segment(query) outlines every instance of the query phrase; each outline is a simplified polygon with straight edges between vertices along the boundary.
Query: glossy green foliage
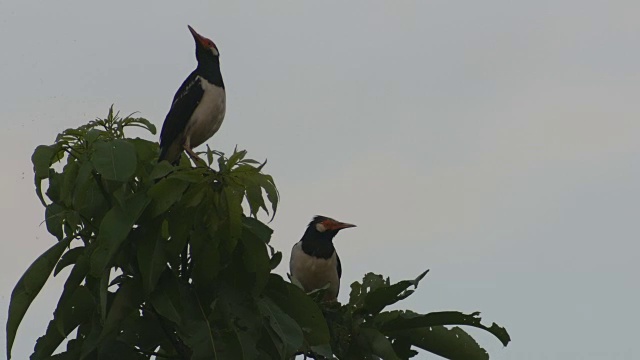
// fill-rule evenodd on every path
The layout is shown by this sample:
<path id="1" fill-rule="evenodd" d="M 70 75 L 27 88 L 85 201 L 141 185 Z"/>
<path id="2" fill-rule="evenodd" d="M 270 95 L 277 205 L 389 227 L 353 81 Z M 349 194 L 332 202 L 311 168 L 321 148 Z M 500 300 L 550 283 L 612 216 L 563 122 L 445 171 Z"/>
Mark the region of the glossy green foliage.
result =
<path id="1" fill-rule="evenodd" d="M 302 354 L 312 358 L 367 359 L 408 359 L 418 347 L 452 359 L 486 359 L 488 354 L 460 328 L 445 329 L 444 325 L 471 325 L 491 332 L 506 345 L 510 336 L 499 326 L 483 327 L 476 314 L 467 315 L 451 312 L 422 315 L 406 311 L 383 312 L 384 308 L 409 296 L 425 273 L 415 280 L 391 284 L 380 276 L 368 274 L 362 283 L 353 283 L 349 304 L 321 303 L 322 290 L 307 295 L 298 287 L 272 272 L 283 256 L 268 244 L 273 231 L 257 217 L 263 214 L 272 219 L 277 209 L 279 196 L 272 177 L 262 172 L 265 164 L 246 158 L 246 151 L 235 150 L 230 156 L 208 149 L 194 165 L 184 155 L 179 166 L 157 161 L 158 143 L 124 137 L 126 127 L 142 127 L 155 135 L 155 128 L 148 120 L 128 116 L 122 119 L 110 109 L 108 117 L 60 134 L 53 145 L 37 146 L 32 158 L 37 194 L 45 207 L 46 228 L 58 241 L 29 267 L 12 292 L 7 325 L 7 355 L 9 359 L 20 321 L 50 275 L 68 274 L 53 317 L 44 334 L 36 343 L 31 359 L 290 359 Z"/>

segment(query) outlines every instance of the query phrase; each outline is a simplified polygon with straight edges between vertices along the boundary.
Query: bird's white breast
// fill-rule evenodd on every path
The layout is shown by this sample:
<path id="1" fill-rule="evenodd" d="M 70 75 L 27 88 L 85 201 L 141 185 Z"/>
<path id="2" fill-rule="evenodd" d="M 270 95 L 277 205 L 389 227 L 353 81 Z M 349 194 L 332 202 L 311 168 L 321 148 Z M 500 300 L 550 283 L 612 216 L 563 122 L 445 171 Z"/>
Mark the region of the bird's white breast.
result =
<path id="1" fill-rule="evenodd" d="M 305 253 L 302 249 L 302 243 L 298 242 L 293 247 L 290 260 L 290 271 L 292 276 L 297 279 L 307 292 L 324 287 L 326 284 L 330 284 L 328 291 L 332 298 L 337 297 L 340 284 L 337 269 L 337 255 L 335 252 L 329 259 L 324 259 L 311 256 Z"/>
<path id="2" fill-rule="evenodd" d="M 185 133 L 189 138 L 190 146 L 195 147 L 199 146 L 215 134 L 219 129 L 224 119 L 226 108 L 226 96 L 224 88 L 212 84 L 200 77 L 200 83 L 204 91 L 202 99 L 196 108 L 189 122 Z"/>

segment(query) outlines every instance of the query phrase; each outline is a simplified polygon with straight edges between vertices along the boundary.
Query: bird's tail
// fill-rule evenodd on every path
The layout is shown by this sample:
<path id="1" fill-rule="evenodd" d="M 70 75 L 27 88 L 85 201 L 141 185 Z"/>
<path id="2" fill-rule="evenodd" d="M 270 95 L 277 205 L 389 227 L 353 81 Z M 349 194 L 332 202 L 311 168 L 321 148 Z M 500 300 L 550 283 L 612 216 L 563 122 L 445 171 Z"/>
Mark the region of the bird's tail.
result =
<path id="1" fill-rule="evenodd" d="M 179 164 L 181 156 L 182 151 L 179 151 L 182 149 L 176 149 L 176 147 L 174 146 L 168 146 L 164 147 L 161 147 L 161 150 L 160 155 L 158 159 L 158 162 L 165 160 L 166 160 L 173 164 L 174 166 Z"/>

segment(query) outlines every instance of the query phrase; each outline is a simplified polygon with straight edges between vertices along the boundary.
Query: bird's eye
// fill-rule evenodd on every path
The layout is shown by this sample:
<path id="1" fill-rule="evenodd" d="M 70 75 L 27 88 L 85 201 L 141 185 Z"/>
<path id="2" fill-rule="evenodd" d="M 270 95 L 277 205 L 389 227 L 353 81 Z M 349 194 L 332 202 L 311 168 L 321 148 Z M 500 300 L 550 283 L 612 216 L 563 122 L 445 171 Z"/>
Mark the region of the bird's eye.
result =
<path id="1" fill-rule="evenodd" d="M 316 226 L 316 230 L 319 232 L 324 232 L 326 230 L 325 226 L 321 223 L 317 223 Z"/>

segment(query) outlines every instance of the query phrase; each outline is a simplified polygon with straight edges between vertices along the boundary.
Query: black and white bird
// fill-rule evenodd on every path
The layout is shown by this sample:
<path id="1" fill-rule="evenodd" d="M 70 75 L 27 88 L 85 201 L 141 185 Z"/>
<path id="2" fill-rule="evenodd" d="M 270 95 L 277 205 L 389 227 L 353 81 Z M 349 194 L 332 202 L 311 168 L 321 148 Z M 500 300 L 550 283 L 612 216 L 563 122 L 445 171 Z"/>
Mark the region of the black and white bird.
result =
<path id="1" fill-rule="evenodd" d="M 186 79 L 175 94 L 171 107 L 165 119 L 160 136 L 160 143 L 161 153 L 158 161 L 167 160 L 172 163 L 178 162 L 184 149 L 194 160 L 198 158 L 192 149 L 202 144 L 218 131 L 224 119 L 226 108 L 226 97 L 225 88 L 220 69 L 219 52 L 217 47 L 211 40 L 200 35 L 190 26 L 188 27 L 196 43 L 196 56 L 198 63 L 197 67 Z"/>
<path id="2" fill-rule="evenodd" d="M 324 216 L 315 216 L 308 226 L 300 241 L 293 246 L 290 261 L 290 272 L 292 279 L 300 284 L 306 292 L 322 288 L 329 284 L 326 295 L 326 300 L 335 300 L 338 296 L 342 271 L 340 259 L 333 244 L 333 239 L 339 231 L 346 228 L 355 227 L 355 225 L 341 222 Z"/>

